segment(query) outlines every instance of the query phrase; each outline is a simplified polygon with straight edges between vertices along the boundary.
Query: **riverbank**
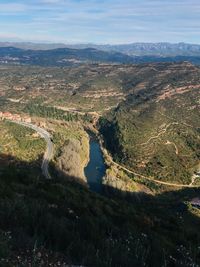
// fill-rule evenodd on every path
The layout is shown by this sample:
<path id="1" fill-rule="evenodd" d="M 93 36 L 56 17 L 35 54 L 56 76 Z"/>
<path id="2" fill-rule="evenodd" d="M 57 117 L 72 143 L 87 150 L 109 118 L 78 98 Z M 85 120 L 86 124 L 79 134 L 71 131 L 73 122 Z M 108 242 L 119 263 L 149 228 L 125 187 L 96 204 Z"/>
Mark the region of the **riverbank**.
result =
<path id="1" fill-rule="evenodd" d="M 167 182 L 155 179 L 153 178 L 155 177 L 148 177 L 138 173 L 123 166 L 113 160 L 112 157 L 107 150 L 104 145 L 104 141 L 102 136 L 100 134 L 99 137 L 99 141 L 101 145 L 101 148 L 104 154 L 104 156 L 106 160 L 107 165 L 109 166 L 112 171 L 114 165 L 118 171 L 122 171 L 128 174 L 129 175 L 133 175 L 134 179 L 137 179 L 142 180 L 139 183 L 135 182 L 134 185 L 136 185 L 140 187 L 143 182 L 143 188 L 145 188 L 148 192 L 148 194 L 150 190 L 152 194 L 151 188 L 152 190 L 156 192 L 157 192 L 157 190 L 166 191 L 167 188 L 175 188 L 173 189 L 180 188 L 197 188 L 200 186 L 198 185 L 193 185 L 192 183 L 188 184 L 182 184 Z M 107 179 L 106 184 L 107 182 L 109 186 L 114 186 L 116 183 L 113 183 L 113 179 L 115 182 L 118 180 L 113 178 L 115 177 L 113 175 L 112 179 Z M 150 186 L 150 184 L 153 184 L 157 187 L 156 191 L 154 190 L 155 186 Z M 125 182 L 124 184 L 126 188 L 127 187 Z M 136 190 L 140 191 L 139 187 Z M 116 174 L 115 172 L 115 176 L 117 177 Z M 132 182 L 134 181 L 130 179 Z M 147 186 L 144 185 L 148 184 L 147 185 Z"/>
<path id="2" fill-rule="evenodd" d="M 52 140 L 54 144 L 54 157 L 52 163 L 55 167 L 51 169 L 57 172 L 54 174 L 57 175 L 63 176 L 67 179 L 76 181 L 87 187 L 87 180 L 84 174 L 84 167 L 88 164 L 89 160 L 89 136 L 85 131 L 81 123 L 73 122 L 62 122 L 54 120 L 48 119 L 50 120 L 39 120 L 35 119 L 35 123 L 44 124 L 44 128 L 51 134 Z"/>
<path id="3" fill-rule="evenodd" d="M 100 146 L 105 162 L 106 166 L 107 166 L 105 175 L 102 182 L 104 190 L 105 193 L 116 192 L 117 192 L 124 195 L 124 194 L 137 193 L 143 193 L 152 194 L 152 191 L 144 185 L 136 182 L 128 176 L 126 172 L 119 166 L 113 161 L 112 157 L 109 153 L 105 147 L 104 142 L 103 136 L 98 132 L 98 139 Z"/>

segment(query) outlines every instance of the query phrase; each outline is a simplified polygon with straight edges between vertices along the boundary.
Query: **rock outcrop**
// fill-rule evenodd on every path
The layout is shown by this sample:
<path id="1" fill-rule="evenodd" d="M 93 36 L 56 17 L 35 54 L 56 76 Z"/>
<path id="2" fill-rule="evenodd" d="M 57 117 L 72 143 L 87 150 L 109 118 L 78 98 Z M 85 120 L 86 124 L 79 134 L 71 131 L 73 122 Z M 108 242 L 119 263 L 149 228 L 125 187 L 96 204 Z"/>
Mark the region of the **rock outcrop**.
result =
<path id="1" fill-rule="evenodd" d="M 64 146 L 61 151 L 61 153 L 57 160 L 57 165 L 58 169 L 62 171 L 67 177 L 72 177 L 76 179 L 82 183 L 87 183 L 86 178 L 84 174 L 84 169 L 89 159 L 89 143 L 88 141 L 86 145 L 86 140 L 84 140 L 84 144 L 83 146 L 83 142 L 76 139 L 69 139 Z"/>

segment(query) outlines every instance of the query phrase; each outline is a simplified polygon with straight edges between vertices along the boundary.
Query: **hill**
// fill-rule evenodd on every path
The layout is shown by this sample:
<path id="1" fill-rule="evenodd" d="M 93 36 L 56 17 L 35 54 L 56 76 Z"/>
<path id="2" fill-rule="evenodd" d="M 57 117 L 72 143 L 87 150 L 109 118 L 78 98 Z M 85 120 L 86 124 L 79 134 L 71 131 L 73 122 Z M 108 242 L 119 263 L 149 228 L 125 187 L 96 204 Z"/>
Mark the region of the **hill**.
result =
<path id="1" fill-rule="evenodd" d="M 190 52 L 188 52 L 178 46 L 177 50 L 172 48 L 168 51 L 165 47 L 161 45 L 157 47 L 155 43 L 152 49 L 148 44 L 143 44 L 143 48 L 138 45 L 133 45 L 129 52 L 128 44 L 124 49 L 123 46 L 101 46 L 91 45 L 91 47 L 86 45 L 76 45 L 69 47 L 62 47 L 62 45 L 52 45 L 46 46 L 41 44 L 28 46 L 32 49 L 25 49 L 26 45 L 16 45 L 17 47 L 12 46 L 9 47 L 2 43 L 3 47 L 0 46 L 0 65 L 27 65 L 50 66 L 57 66 L 61 67 L 66 66 L 75 66 L 94 63 L 131 64 L 136 64 L 158 62 L 179 62 L 188 61 L 199 66 L 200 62 L 200 54 L 198 47 Z M 59 48 L 53 48 L 58 46 Z M 187 51 L 190 51 L 189 47 Z"/>
<path id="2" fill-rule="evenodd" d="M 173 43 L 162 42 L 160 43 L 134 43 L 130 44 L 110 45 L 98 45 L 94 46 L 90 45 L 90 47 L 92 47 L 103 50 L 108 51 L 115 51 L 127 54 L 127 55 L 136 56 L 153 56 L 151 55 L 163 57 L 186 56 L 200 56 L 200 45 L 196 44 L 178 43 L 173 44 Z M 83 45 L 78 47 L 88 47 Z"/>
<path id="3" fill-rule="evenodd" d="M 88 161 L 88 135 L 85 130 L 88 125 L 92 127 L 99 118 L 99 129 L 103 135 L 105 144 L 115 161 L 146 176 L 176 183 L 191 184 L 193 172 L 200 160 L 200 138 L 199 110 L 200 68 L 184 61 L 183 63 L 161 63 L 134 65 L 116 64 L 89 64 L 73 67 L 11 66 L 0 66 L 0 110 L 15 113 L 29 113 L 32 117 L 32 121 L 47 129 L 51 134 L 54 145 L 54 157 L 50 164 L 51 180 L 45 180 L 41 171 L 41 161 L 46 145 L 37 134 L 27 128 L 0 120 L 0 267 L 21 266 L 36 266 L 40 267 L 80 265 L 85 266 L 118 267 L 147 266 L 151 267 L 170 266 L 198 266 L 200 262 L 199 246 L 200 242 L 199 226 L 200 222 L 200 210 L 191 205 L 191 199 L 199 196 L 199 188 L 190 188 L 175 191 L 170 187 L 159 187 L 152 183 L 147 183 L 133 175 L 126 175 L 126 180 L 134 181 L 134 187 L 123 187 L 128 190 L 124 192 L 108 184 L 104 185 L 104 194 L 100 195 L 89 190 L 84 183 L 76 183 L 82 172 L 76 171 Z M 120 180 L 124 173 L 120 169 L 115 172 L 108 164 L 106 175 Z M 192 182 L 199 186 L 199 179 Z"/>
<path id="4" fill-rule="evenodd" d="M 199 137 L 200 125 L 199 117 L 200 115 L 200 104 L 199 100 L 200 84 L 200 69 L 186 63 L 180 64 L 166 64 L 139 65 L 134 68 L 127 68 L 125 78 L 124 90 L 128 93 L 126 99 L 120 103 L 116 109 L 106 115 L 105 119 L 101 119 L 101 130 L 105 137 L 107 146 L 113 155 L 115 160 L 135 171 L 139 173 L 162 181 L 181 182 L 186 184 L 190 184 L 192 175 L 199 162 L 200 156 L 200 141 Z"/>
<path id="5" fill-rule="evenodd" d="M 104 134 L 108 149 L 112 152 L 115 160 L 129 168 L 149 177 L 166 181 L 190 184 L 192 175 L 199 161 L 199 110 L 200 68 L 185 62 L 180 64 L 170 63 L 161 63 L 134 65 L 119 65 L 107 64 L 85 65 L 72 68 L 51 68 L 19 66 L 15 67 L 10 66 L 1 68 L 0 79 L 1 87 L 0 91 L 1 97 L 0 106 L 3 111 L 9 110 L 15 113 L 16 111 L 29 113 L 31 116 L 48 117 L 56 119 L 91 121 L 93 116 L 106 118 L 101 123 L 101 130 Z M 198 179 L 194 182 L 198 183 Z"/>
<path id="6" fill-rule="evenodd" d="M 76 183 L 74 179 L 63 174 L 57 175 L 60 170 L 52 164 L 51 169 L 53 180 L 45 180 L 40 171 L 40 154 L 44 147 L 39 137 L 33 136 L 33 131 L 21 126 L 5 122 L 0 122 L 1 132 L 0 142 L 4 141 L 3 150 L 0 154 L 0 213 L 1 217 L 0 224 L 0 266 L 4 267 L 19 266 L 35 266 L 39 267 L 76 265 L 87 266 L 107 267 L 158 266 L 184 266 L 198 265 L 200 261 L 198 246 L 200 239 L 199 229 L 200 217 L 200 212 L 189 204 L 191 198 L 199 195 L 199 190 L 192 189 L 165 193 L 155 196 L 149 196 L 138 192 L 121 199 L 119 192 L 108 197 L 89 191 L 86 187 Z M 73 130 L 70 134 L 79 137 L 76 132 L 77 125 L 64 124 L 60 125 L 51 120 L 50 125 L 59 131 L 53 137 L 57 148 L 58 142 L 63 147 L 63 137 L 69 138 L 69 129 Z M 33 142 L 33 146 L 27 146 L 32 152 L 32 161 L 28 157 L 25 148 L 28 142 Z M 12 146 L 7 147 L 8 142 L 12 142 L 13 146 L 17 144 L 18 151 L 13 150 L 11 154 Z M 65 134 L 61 136 L 61 127 Z M 39 145 L 40 151 L 36 150 Z M 18 153 L 20 149 L 20 158 Z"/>
<path id="7" fill-rule="evenodd" d="M 94 48 L 98 50 L 109 51 L 113 51 L 122 53 L 133 56 L 148 56 L 150 55 L 166 57 L 179 56 L 200 56 L 200 44 L 176 43 L 169 43 L 165 42 L 157 43 L 136 43 L 113 45 L 106 44 L 104 45 L 100 45 L 91 43 L 87 44 L 73 44 L 51 43 L 42 43 L 20 42 L 0 42 L 0 47 L 12 47 L 19 48 L 27 50 L 49 50 L 61 48 L 82 49 L 90 48 Z"/>
<path id="8" fill-rule="evenodd" d="M 85 63 L 107 62 L 112 63 L 132 63 L 134 59 L 124 54 L 116 52 L 107 52 L 94 49 L 93 48 L 79 49 L 61 48 L 49 50 L 24 50 L 19 48 L 11 47 L 0 47 L 0 64 L 13 64 L 17 65 L 22 64 L 30 65 L 51 66 L 68 66 L 77 65 Z"/>

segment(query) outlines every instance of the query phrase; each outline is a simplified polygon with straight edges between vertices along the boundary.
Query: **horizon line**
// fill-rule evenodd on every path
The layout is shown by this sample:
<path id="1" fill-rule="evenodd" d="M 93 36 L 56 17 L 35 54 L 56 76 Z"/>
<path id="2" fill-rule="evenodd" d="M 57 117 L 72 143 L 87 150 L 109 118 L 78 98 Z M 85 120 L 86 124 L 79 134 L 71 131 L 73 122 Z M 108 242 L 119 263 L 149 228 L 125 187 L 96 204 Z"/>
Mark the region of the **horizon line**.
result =
<path id="1" fill-rule="evenodd" d="M 182 41 L 178 42 L 160 41 L 162 42 L 151 42 L 153 41 L 143 42 L 137 41 L 137 42 L 111 43 L 104 43 L 86 42 L 71 42 L 67 43 L 63 42 L 56 42 L 44 40 L 39 41 L 33 40 L 30 41 L 26 40 L 0 40 L 0 43 L 14 43 L 23 44 L 21 43 L 27 44 L 31 44 L 50 45 L 91 45 L 104 46 L 102 45 L 113 46 L 127 45 L 136 44 L 170 44 L 174 45 L 178 44 L 195 45 L 200 45 L 200 43 L 191 43 Z"/>

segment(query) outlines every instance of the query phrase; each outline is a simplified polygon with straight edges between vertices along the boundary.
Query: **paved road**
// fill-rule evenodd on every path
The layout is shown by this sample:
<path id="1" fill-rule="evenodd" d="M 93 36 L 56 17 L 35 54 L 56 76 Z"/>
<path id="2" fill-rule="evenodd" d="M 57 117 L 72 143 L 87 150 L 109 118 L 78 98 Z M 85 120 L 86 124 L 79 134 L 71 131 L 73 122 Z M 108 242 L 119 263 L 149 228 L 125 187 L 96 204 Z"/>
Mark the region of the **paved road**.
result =
<path id="1" fill-rule="evenodd" d="M 47 144 L 47 147 L 43 157 L 43 161 L 41 167 L 43 175 L 48 179 L 51 179 L 51 176 L 48 169 L 50 160 L 52 159 L 53 155 L 53 143 L 52 143 L 50 134 L 44 129 L 37 126 L 33 124 L 24 122 L 10 121 L 12 122 L 23 126 L 28 127 L 34 130 L 39 133 L 41 137 L 44 138 Z"/>

